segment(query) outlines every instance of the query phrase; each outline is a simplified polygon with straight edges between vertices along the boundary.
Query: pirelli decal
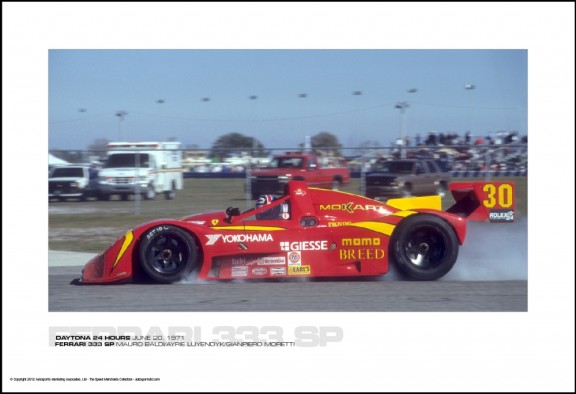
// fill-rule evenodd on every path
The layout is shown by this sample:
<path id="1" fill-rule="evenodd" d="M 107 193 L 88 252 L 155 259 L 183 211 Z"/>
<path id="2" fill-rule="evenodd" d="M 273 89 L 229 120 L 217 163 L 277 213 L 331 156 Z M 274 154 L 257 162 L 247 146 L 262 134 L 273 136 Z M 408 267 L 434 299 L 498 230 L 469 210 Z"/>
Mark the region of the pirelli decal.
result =
<path id="1" fill-rule="evenodd" d="M 131 243 L 133 239 L 133 233 L 134 232 L 130 231 L 125 234 L 124 241 L 120 250 L 117 256 L 114 264 L 112 268 L 114 268 L 122 257 L 127 249 Z"/>
<path id="2" fill-rule="evenodd" d="M 386 223 L 374 222 L 356 222 L 349 225 L 352 226 L 362 228 L 390 236 L 396 226 L 391 224 Z"/>

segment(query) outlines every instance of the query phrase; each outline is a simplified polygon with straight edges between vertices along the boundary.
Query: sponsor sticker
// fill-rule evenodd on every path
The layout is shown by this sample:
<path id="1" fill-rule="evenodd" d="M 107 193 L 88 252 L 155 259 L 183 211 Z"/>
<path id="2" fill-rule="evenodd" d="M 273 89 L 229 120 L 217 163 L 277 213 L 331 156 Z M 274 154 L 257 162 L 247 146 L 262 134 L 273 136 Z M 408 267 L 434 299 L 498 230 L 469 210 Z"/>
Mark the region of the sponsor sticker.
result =
<path id="1" fill-rule="evenodd" d="M 232 267 L 231 276 L 236 277 L 246 277 L 248 273 L 248 267 L 246 266 L 234 266 Z"/>
<path id="2" fill-rule="evenodd" d="M 316 241 L 306 241 L 284 242 L 280 242 L 280 246 L 282 251 L 306 251 L 311 250 L 309 251 L 320 250 L 328 250 L 327 241 L 314 240 Z"/>
<path id="3" fill-rule="evenodd" d="M 297 251 L 292 251 L 288 253 L 288 265 L 291 266 L 300 266 L 301 264 L 301 252 Z"/>
<path id="4" fill-rule="evenodd" d="M 328 227 L 334 227 L 347 226 L 352 224 L 352 222 L 350 221 L 346 221 L 342 222 L 328 222 Z"/>
<path id="5" fill-rule="evenodd" d="M 217 243 L 221 238 L 224 243 L 256 242 L 268 242 L 273 241 L 272 235 L 268 233 L 258 233 L 256 234 L 205 234 L 208 239 L 205 245 L 209 246 Z"/>
<path id="6" fill-rule="evenodd" d="M 363 205 L 350 202 L 349 203 L 327 204 L 320 204 L 320 211 L 337 211 L 344 212 L 352 214 L 358 211 L 374 211 L 383 213 L 387 213 L 391 212 L 384 207 L 377 205 L 367 204 Z"/>
<path id="7" fill-rule="evenodd" d="M 276 257 L 264 257 L 252 259 L 248 259 L 243 257 L 237 258 L 232 258 L 231 262 L 232 266 L 247 265 L 245 266 L 254 265 L 264 266 L 271 265 L 286 265 L 286 257 L 282 256 L 278 256 Z"/>
<path id="8" fill-rule="evenodd" d="M 282 256 L 277 256 L 279 257 L 265 257 L 255 260 L 257 265 L 284 265 L 286 262 L 286 258 Z"/>
<path id="9" fill-rule="evenodd" d="M 495 210 L 490 210 L 489 215 L 489 221 L 492 222 L 509 223 L 514 221 L 514 211 L 512 210 L 499 210 L 493 209 Z"/>
<path id="10" fill-rule="evenodd" d="M 345 246 L 378 246 L 382 243 L 381 242 L 380 238 L 343 238 L 342 241 L 342 245 Z"/>
<path id="11" fill-rule="evenodd" d="M 289 266 L 288 269 L 288 274 L 291 275 L 310 275 L 311 271 L 310 265 L 305 265 L 301 266 Z"/>
<path id="12" fill-rule="evenodd" d="M 275 276 L 286 275 L 286 268 L 284 267 L 272 267 L 270 271 L 271 276 Z"/>
<path id="13" fill-rule="evenodd" d="M 362 248 L 358 249 L 339 249 L 339 260 L 380 260 L 384 259 L 385 253 L 384 249 L 365 249 Z"/>
<path id="14" fill-rule="evenodd" d="M 263 276 L 267 274 L 268 272 L 267 268 L 262 267 L 252 268 L 252 274 L 259 276 Z"/>

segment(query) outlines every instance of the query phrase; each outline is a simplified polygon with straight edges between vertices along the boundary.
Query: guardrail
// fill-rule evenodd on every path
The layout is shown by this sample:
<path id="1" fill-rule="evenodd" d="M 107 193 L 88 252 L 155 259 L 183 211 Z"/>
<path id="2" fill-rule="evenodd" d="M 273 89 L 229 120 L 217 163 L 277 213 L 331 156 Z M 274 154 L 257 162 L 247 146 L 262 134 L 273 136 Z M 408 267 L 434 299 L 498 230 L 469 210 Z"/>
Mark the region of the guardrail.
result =
<path id="1" fill-rule="evenodd" d="M 473 170 L 460 170 L 458 171 L 451 171 L 452 177 L 457 178 L 475 178 L 498 177 L 515 177 L 528 176 L 528 170 L 506 170 L 502 171 L 494 170 L 489 171 Z M 228 173 L 224 172 L 184 172 L 184 178 L 205 179 L 242 179 L 246 177 L 246 172 L 232 172 Z M 362 174 L 360 171 L 354 171 L 350 173 L 352 178 L 361 178 Z"/>

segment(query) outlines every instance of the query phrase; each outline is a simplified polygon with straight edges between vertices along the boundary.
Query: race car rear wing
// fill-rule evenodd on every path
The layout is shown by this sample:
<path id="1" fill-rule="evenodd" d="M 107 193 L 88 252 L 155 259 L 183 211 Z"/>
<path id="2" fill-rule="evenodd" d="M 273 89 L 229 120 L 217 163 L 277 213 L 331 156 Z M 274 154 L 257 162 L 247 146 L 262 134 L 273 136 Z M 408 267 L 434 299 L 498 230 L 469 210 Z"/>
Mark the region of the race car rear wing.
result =
<path id="1" fill-rule="evenodd" d="M 515 184 L 511 181 L 503 182 L 458 182 L 449 184 L 449 188 L 455 200 L 455 204 L 445 211 L 477 221 L 487 221 L 499 223 L 509 223 L 514 222 L 515 210 Z"/>

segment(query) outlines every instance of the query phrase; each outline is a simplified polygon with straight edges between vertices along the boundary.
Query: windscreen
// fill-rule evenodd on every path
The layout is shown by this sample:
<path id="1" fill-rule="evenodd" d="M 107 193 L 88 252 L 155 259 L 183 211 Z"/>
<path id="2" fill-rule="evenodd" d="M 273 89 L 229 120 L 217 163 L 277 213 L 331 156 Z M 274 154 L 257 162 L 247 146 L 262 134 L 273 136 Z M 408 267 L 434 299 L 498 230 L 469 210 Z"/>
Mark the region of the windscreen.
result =
<path id="1" fill-rule="evenodd" d="M 378 163 L 374 166 L 374 170 L 381 172 L 392 173 L 403 173 L 408 174 L 412 173 L 413 163 L 414 162 L 391 161 L 384 162 Z"/>
<path id="2" fill-rule="evenodd" d="M 280 158 L 275 158 L 272 160 L 268 166 L 268 168 L 301 168 L 302 164 L 302 158 L 286 157 L 282 157 Z"/>
<path id="3" fill-rule="evenodd" d="M 52 178 L 59 177 L 59 178 L 70 177 L 83 177 L 83 169 L 78 167 L 72 168 L 67 168 L 64 167 L 60 168 L 55 168 L 52 173 Z"/>
<path id="4" fill-rule="evenodd" d="M 122 154 L 114 154 L 109 156 L 103 168 L 133 168 L 137 167 L 141 168 L 149 168 L 149 155 L 145 153 L 140 153 L 138 159 L 139 163 L 138 167 L 136 164 L 137 155 L 133 153 L 126 153 Z"/>

